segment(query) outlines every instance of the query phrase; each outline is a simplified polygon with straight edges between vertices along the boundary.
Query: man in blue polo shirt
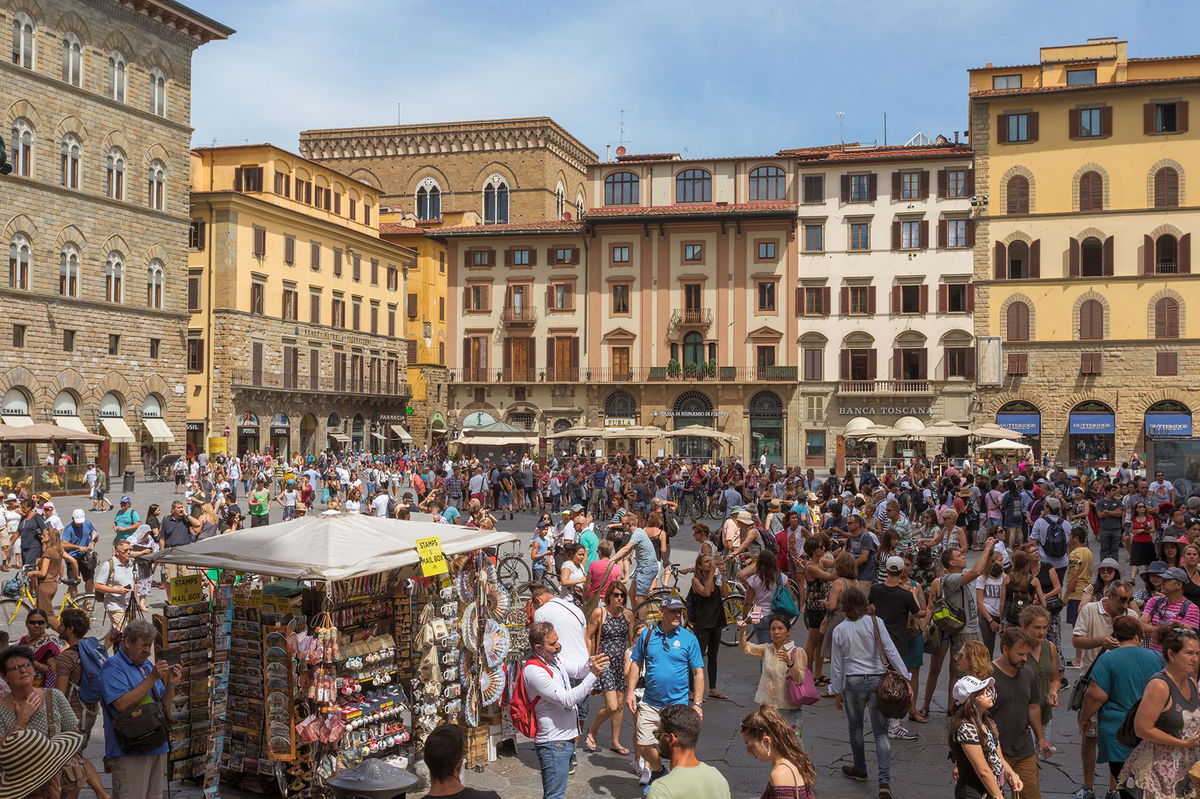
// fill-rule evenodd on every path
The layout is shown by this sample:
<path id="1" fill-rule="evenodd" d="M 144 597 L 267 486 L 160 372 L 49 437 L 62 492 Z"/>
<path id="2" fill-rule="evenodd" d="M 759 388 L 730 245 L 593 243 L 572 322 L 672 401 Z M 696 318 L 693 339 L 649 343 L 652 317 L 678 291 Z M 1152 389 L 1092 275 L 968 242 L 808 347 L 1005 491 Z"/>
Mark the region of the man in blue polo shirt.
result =
<path id="1" fill-rule="evenodd" d="M 648 792 L 648 784 L 666 773 L 658 749 L 659 713 L 662 708 L 671 705 L 690 705 L 701 715 L 705 689 L 704 665 L 696 635 L 681 626 L 684 603 L 678 596 L 668 596 L 660 602 L 662 617 L 658 625 L 641 630 L 633 648 L 627 673 L 626 703 L 630 711 L 636 713 L 635 742 L 638 754 L 646 761 L 650 774 L 643 772 L 642 778 Z M 645 687 L 641 703 L 637 702 L 634 690 L 644 669 Z"/>
<path id="2" fill-rule="evenodd" d="M 172 666 L 161 660 L 153 665 L 148 662 L 156 636 L 155 629 L 148 621 L 134 620 L 125 627 L 121 646 L 115 654 L 106 661 L 100 672 L 105 739 L 105 759 L 111 769 L 113 780 L 113 795 L 122 799 L 160 799 L 167 762 L 168 744 L 165 737 L 162 745 L 148 752 L 126 753 L 120 748 L 113 727 L 113 717 L 133 707 L 158 701 L 162 703 L 165 717 L 169 718 L 169 709 L 172 705 L 176 684 L 182 676 L 181 665 Z"/>

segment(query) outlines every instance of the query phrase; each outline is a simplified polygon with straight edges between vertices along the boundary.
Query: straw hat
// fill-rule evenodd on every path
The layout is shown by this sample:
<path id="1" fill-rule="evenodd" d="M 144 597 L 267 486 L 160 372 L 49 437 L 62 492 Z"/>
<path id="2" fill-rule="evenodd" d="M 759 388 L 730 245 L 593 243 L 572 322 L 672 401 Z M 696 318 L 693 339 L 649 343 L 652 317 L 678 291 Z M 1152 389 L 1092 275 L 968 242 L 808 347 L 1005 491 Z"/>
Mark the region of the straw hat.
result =
<path id="1" fill-rule="evenodd" d="M 82 732 L 63 732 L 51 739 L 40 733 L 32 730 L 20 730 L 9 735 L 0 749 L 0 799 L 22 799 L 51 780 L 74 755 L 81 751 L 86 739 Z"/>

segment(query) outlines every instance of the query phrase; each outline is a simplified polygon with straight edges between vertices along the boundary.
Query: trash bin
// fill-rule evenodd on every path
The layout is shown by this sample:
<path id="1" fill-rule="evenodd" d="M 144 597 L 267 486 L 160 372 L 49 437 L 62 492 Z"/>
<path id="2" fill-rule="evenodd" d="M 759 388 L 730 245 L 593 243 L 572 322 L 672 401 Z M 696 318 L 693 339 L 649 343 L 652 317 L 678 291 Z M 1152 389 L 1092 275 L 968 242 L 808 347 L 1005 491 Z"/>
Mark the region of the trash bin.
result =
<path id="1" fill-rule="evenodd" d="M 122 489 L 123 493 L 129 493 L 135 491 L 135 472 L 133 468 L 127 468 L 123 474 L 123 482 Z"/>
<path id="2" fill-rule="evenodd" d="M 376 758 L 368 758 L 358 765 L 338 772 L 325 783 L 332 789 L 335 799 L 404 799 L 407 792 L 416 791 L 422 788 L 422 780 L 414 774 L 386 763 Z"/>

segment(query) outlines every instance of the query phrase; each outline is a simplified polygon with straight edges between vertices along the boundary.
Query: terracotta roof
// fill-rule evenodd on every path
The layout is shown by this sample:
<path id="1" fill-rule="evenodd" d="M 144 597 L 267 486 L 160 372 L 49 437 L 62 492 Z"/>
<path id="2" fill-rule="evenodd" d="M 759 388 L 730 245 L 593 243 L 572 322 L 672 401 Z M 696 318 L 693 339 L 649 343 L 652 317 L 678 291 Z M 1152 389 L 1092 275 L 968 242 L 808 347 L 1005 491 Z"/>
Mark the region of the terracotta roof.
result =
<path id="1" fill-rule="evenodd" d="M 719 215 L 744 216 L 764 213 L 775 214 L 782 212 L 795 213 L 799 205 L 791 202 L 757 202 L 736 204 L 698 204 L 692 203 L 661 206 L 640 207 L 636 206 L 611 206 L 585 211 L 584 219 L 632 217 L 640 218 L 655 217 Z"/>
<path id="2" fill-rule="evenodd" d="M 427 235 L 437 237 L 445 237 L 497 234 L 517 234 L 521 233 L 550 234 L 581 233 L 585 224 L 575 221 L 544 220 L 546 221 L 520 222 L 501 224 L 449 227 L 421 230 Z M 400 232 L 404 231 L 381 230 L 381 233 Z M 416 232 L 413 228 L 408 228 L 408 232 Z"/>
<path id="3" fill-rule="evenodd" d="M 904 160 L 964 157 L 971 157 L 972 151 L 968 144 L 947 143 L 926 145 L 892 145 L 872 147 L 861 147 L 851 144 L 789 150 L 781 150 L 779 155 L 796 157 L 802 160 L 839 162 L 844 163 L 885 160 Z"/>
<path id="4" fill-rule="evenodd" d="M 628 154 L 627 154 L 617 156 L 616 161 L 622 162 L 666 161 L 680 159 L 680 153 Z"/>
<path id="5" fill-rule="evenodd" d="M 1012 89 L 993 89 L 971 92 L 969 97 L 983 97 L 1016 96 L 1046 93 L 1114 89 L 1119 89 L 1132 86 L 1148 86 L 1192 82 L 1200 81 L 1200 75 L 1166 78 L 1144 79 L 1132 79 L 1118 82 L 1080 85 L 1062 85 L 1038 87 L 1027 87 Z"/>
<path id="6" fill-rule="evenodd" d="M 1150 62 L 1200 59 L 1200 54 L 1186 54 L 1184 55 L 1154 57 L 1147 57 L 1129 58 L 1128 62 Z"/>

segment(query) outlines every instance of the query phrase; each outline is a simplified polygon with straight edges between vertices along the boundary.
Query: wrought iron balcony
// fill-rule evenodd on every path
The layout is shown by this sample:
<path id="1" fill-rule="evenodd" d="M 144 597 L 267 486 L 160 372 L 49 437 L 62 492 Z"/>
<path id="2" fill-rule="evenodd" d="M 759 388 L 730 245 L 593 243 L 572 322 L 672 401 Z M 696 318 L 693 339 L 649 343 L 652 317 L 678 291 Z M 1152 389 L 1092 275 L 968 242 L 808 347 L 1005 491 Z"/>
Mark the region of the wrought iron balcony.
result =
<path id="1" fill-rule="evenodd" d="M 712 309 L 707 308 L 694 308 L 690 309 L 674 310 L 670 322 L 671 328 L 690 327 L 710 327 L 713 321 Z"/>
<path id="2" fill-rule="evenodd" d="M 592 383 L 699 382 L 725 383 L 738 382 L 794 382 L 798 380 L 798 368 L 794 366 L 732 367 L 726 366 L 716 367 L 705 364 L 677 364 L 673 366 L 641 367 L 619 369 L 600 367 L 517 369 L 474 368 L 450 370 L 450 380 L 467 383 L 480 383 L 585 382 Z"/>
<path id="3" fill-rule="evenodd" d="M 531 306 L 527 306 L 515 307 L 509 306 L 503 308 L 501 312 L 501 322 L 506 325 L 511 326 L 524 326 L 533 325 L 537 319 L 537 314 L 536 309 Z"/>

